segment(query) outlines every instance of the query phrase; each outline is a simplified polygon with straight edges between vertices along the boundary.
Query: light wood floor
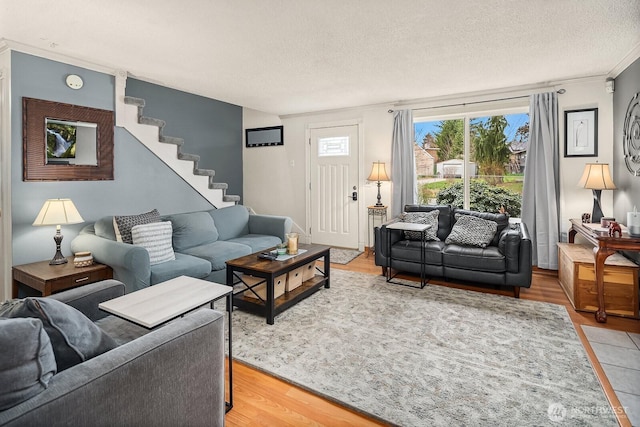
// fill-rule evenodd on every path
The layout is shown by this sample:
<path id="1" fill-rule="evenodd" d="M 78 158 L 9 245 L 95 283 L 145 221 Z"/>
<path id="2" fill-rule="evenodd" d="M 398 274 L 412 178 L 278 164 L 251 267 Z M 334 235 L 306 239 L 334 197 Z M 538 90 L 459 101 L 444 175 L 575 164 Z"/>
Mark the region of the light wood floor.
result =
<path id="1" fill-rule="evenodd" d="M 226 416 L 226 426 L 241 426 L 380 426 L 385 424 L 342 407 L 336 403 L 326 400 L 306 391 L 234 361 L 233 377 L 234 387 L 234 407 Z M 521 290 L 520 298 L 524 299 L 547 302 L 566 306 L 577 332 L 585 347 L 608 398 L 614 408 L 621 406 L 587 342 L 580 325 L 588 325 L 630 332 L 640 333 L 640 321 L 610 316 L 606 324 L 600 324 L 595 321 L 593 314 L 576 312 L 560 287 L 556 275 L 543 270 L 534 271 L 532 287 Z M 347 265 L 332 264 L 332 269 L 340 269 L 372 274 L 381 274 L 381 269 L 374 264 L 373 257 L 363 254 Z M 431 279 L 430 285 L 439 285 L 507 295 L 512 296 L 511 291 L 499 291 L 475 287 L 462 286 Z M 631 426 L 623 412 L 619 417 L 620 426 Z M 398 276 L 407 279 L 419 279 L 413 276 Z"/>

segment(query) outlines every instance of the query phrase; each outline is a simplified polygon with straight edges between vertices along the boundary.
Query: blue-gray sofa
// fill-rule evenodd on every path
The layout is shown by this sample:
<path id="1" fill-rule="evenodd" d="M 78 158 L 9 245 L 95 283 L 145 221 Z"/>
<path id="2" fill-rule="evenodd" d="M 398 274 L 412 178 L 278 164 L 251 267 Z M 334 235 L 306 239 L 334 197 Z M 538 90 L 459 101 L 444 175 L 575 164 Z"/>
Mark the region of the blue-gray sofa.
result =
<path id="1" fill-rule="evenodd" d="M 151 265 L 148 251 L 143 247 L 117 241 L 113 223 L 113 216 L 104 217 L 95 222 L 84 227 L 71 243 L 72 252 L 90 251 L 96 261 L 110 266 L 114 272 L 114 278 L 125 284 L 127 293 L 183 275 L 200 278 L 219 283 L 226 283 L 226 261 L 270 248 L 285 241 L 285 234 L 291 231 L 292 221 L 289 217 L 279 216 L 250 214 L 246 207 L 239 205 L 218 209 L 161 216 L 161 221 L 170 221 L 172 225 L 172 237 L 175 260 Z"/>
<path id="2" fill-rule="evenodd" d="M 51 341 L 40 319 L 0 319 L 0 344 L 4 349 L 0 364 L 1 368 L 0 397 L 3 404 L 0 413 L 0 426 L 178 426 L 223 426 L 225 413 L 225 388 L 224 313 L 209 309 L 202 309 L 150 331 L 99 310 L 98 303 L 124 295 L 124 285 L 116 280 L 106 280 L 58 293 L 42 299 L 54 299 L 78 310 L 93 324 L 109 335 L 116 343 L 116 347 L 62 370 L 53 358 L 52 347 L 74 346 L 74 356 L 81 350 L 94 346 L 78 328 L 90 329 L 86 323 L 65 321 L 64 312 L 51 317 L 50 311 L 43 315 L 72 341 Z M 18 329 L 23 324 L 36 327 Z"/>

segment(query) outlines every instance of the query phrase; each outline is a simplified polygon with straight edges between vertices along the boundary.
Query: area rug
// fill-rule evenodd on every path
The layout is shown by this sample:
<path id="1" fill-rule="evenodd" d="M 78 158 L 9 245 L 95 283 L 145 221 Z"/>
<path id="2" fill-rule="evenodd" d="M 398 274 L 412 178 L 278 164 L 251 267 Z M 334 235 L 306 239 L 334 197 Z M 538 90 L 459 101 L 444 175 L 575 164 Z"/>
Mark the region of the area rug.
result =
<path id="1" fill-rule="evenodd" d="M 362 252 L 357 250 L 349 249 L 336 248 L 332 247 L 330 250 L 330 262 L 340 264 L 347 264 L 357 257 L 364 252 Z"/>
<path id="2" fill-rule="evenodd" d="M 617 426 L 617 423 L 564 307 L 556 305 L 431 285 L 421 290 L 386 283 L 384 277 L 339 270 L 332 270 L 330 290 L 324 288 L 276 317 L 275 325 L 267 326 L 265 319 L 235 309 L 233 317 L 233 339 L 234 357 L 247 364 L 391 424 L 406 426 L 462 426 L 567 425 Z"/>

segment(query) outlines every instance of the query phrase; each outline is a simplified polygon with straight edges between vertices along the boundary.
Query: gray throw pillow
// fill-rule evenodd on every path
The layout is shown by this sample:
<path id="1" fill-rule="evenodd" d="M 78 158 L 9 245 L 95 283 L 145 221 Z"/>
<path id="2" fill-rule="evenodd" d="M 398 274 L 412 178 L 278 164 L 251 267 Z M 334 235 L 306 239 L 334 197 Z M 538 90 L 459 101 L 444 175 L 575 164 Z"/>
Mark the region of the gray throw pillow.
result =
<path id="1" fill-rule="evenodd" d="M 132 228 L 137 225 L 147 224 L 161 221 L 158 209 L 154 209 L 151 211 L 143 214 L 124 216 L 113 216 L 113 225 L 117 241 L 131 244 L 133 243 L 131 231 Z"/>
<path id="2" fill-rule="evenodd" d="M 497 223 L 494 221 L 487 220 L 473 216 L 456 214 L 456 221 L 449 235 L 444 242 L 447 244 L 455 244 L 463 246 L 471 246 L 485 248 L 490 244 L 497 230 Z"/>
<path id="3" fill-rule="evenodd" d="M 441 240 L 437 237 L 438 227 L 438 220 L 439 210 L 436 209 L 428 212 L 405 212 L 400 215 L 400 219 L 402 222 L 411 223 L 424 224 L 431 225 L 431 227 L 425 231 L 425 241 L 437 241 Z M 411 231 L 405 231 L 405 239 L 410 240 L 421 240 L 421 232 Z"/>
<path id="4" fill-rule="evenodd" d="M 23 402 L 45 390 L 49 381 L 56 372 L 56 363 L 50 340 L 44 329 L 41 321 L 37 319 L 12 319 L 0 318 L 0 411 L 4 410 Z"/>
<path id="5" fill-rule="evenodd" d="M 84 361 L 117 347 L 116 342 L 83 314 L 73 307 L 51 298 L 36 298 L 31 297 L 23 299 L 16 299 L 3 303 L 0 307 L 0 317 L 11 318 L 33 318 L 40 319 L 51 342 L 58 370 L 60 372 Z"/>

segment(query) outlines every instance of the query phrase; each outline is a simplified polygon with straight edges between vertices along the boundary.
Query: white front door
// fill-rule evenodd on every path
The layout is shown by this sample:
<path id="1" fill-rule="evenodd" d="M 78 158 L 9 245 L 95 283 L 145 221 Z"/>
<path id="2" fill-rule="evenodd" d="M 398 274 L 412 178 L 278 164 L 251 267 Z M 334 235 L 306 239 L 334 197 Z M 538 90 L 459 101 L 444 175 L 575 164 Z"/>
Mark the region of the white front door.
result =
<path id="1" fill-rule="evenodd" d="M 315 243 L 347 248 L 358 249 L 358 200 L 359 195 L 358 182 L 358 125 L 342 126 L 310 129 L 310 140 L 311 150 L 310 161 L 311 241 Z"/>

